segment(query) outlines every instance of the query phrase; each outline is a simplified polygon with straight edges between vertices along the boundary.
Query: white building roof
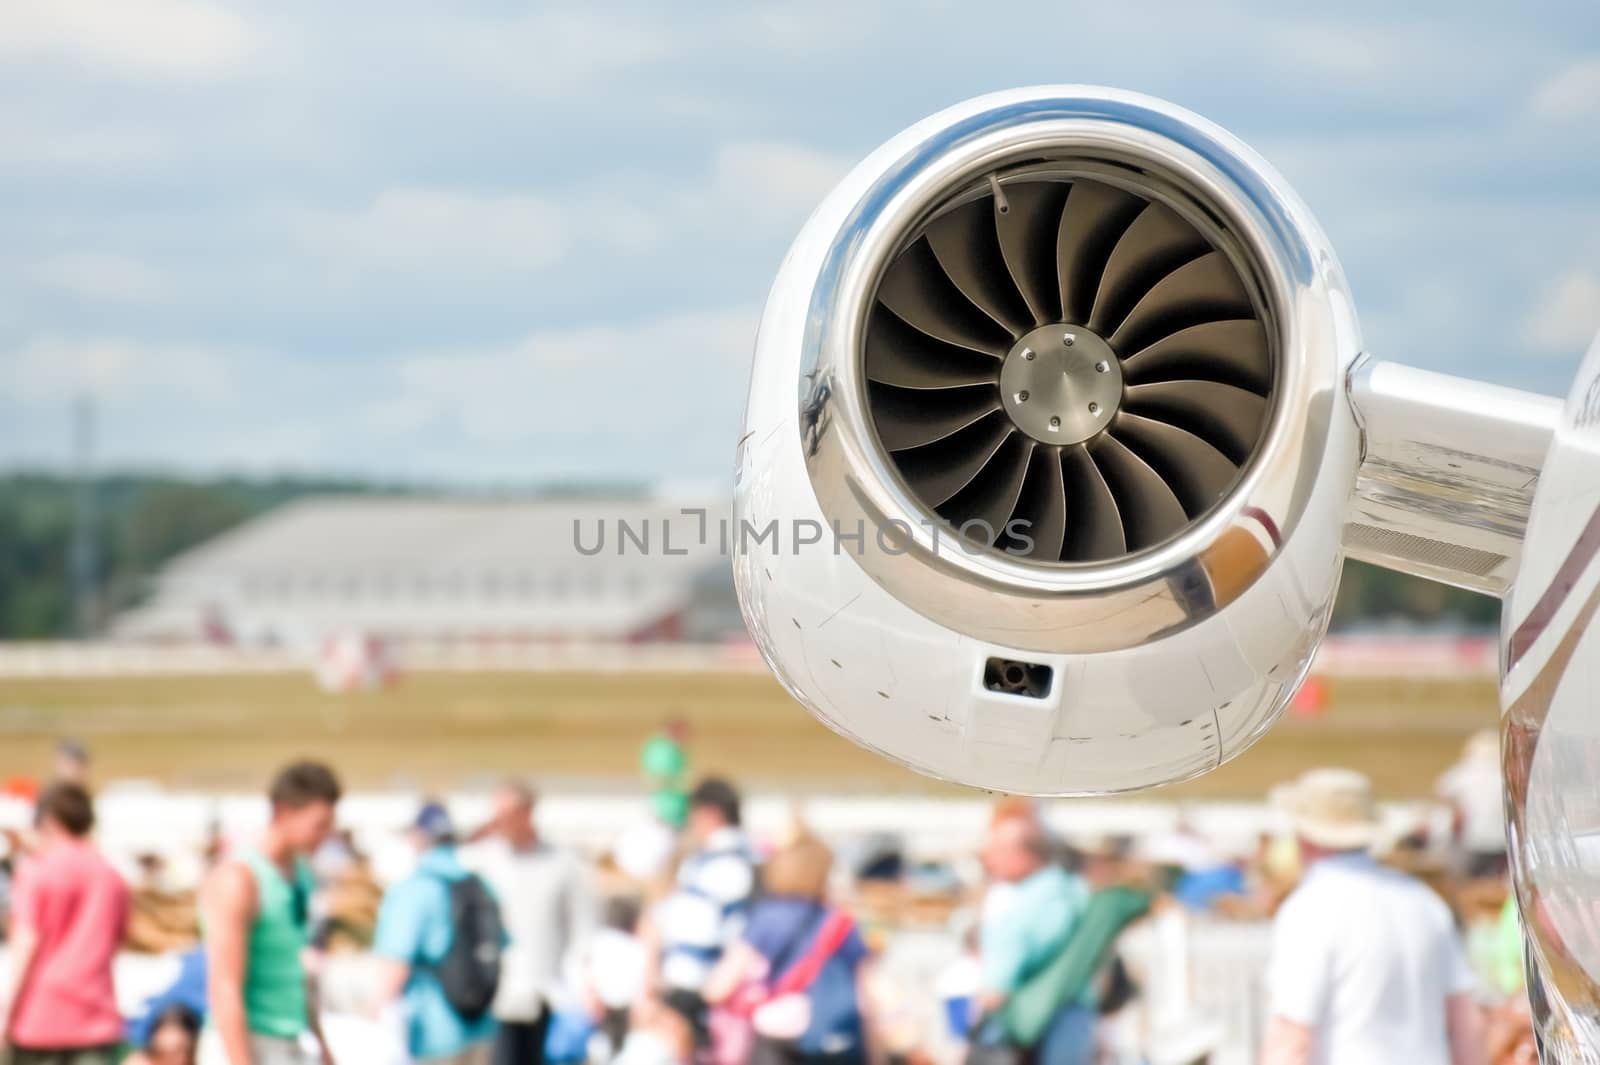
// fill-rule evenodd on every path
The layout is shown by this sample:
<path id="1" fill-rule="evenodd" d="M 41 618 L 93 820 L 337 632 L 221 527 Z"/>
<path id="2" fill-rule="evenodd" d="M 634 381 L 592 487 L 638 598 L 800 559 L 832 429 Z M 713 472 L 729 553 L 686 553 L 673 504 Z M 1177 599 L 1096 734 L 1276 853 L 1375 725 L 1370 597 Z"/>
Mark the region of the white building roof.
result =
<path id="1" fill-rule="evenodd" d="M 133 639 L 197 639 L 218 625 L 243 642 L 301 643 L 351 631 L 418 639 L 527 638 L 621 639 L 635 634 L 690 606 L 700 577 L 727 564 L 720 547 L 729 508 L 640 499 L 496 500 L 402 497 L 312 497 L 283 506 L 179 556 L 161 570 L 153 600 L 116 620 L 114 634 Z"/>

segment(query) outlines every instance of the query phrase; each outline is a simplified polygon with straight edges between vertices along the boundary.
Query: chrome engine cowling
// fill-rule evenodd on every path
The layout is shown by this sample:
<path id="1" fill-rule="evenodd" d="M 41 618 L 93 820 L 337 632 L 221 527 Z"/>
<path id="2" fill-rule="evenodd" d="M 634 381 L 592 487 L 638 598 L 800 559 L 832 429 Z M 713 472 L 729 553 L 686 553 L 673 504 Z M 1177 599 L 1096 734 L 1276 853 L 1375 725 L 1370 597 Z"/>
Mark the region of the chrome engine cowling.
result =
<path id="1" fill-rule="evenodd" d="M 945 779 L 1008 792 L 1084 795 L 1146 787 L 1202 774 L 1243 750 L 1279 716 L 1306 672 L 1328 620 L 1343 557 L 1341 538 L 1360 455 L 1360 434 L 1343 385 L 1362 347 L 1344 276 L 1319 226 L 1278 174 L 1238 140 L 1204 119 L 1149 97 L 1086 86 L 1050 86 L 997 93 L 952 107 L 897 135 L 854 169 L 811 216 L 783 262 L 761 322 L 739 455 L 732 545 L 741 604 L 766 660 L 789 691 L 830 727 L 908 766 Z"/>

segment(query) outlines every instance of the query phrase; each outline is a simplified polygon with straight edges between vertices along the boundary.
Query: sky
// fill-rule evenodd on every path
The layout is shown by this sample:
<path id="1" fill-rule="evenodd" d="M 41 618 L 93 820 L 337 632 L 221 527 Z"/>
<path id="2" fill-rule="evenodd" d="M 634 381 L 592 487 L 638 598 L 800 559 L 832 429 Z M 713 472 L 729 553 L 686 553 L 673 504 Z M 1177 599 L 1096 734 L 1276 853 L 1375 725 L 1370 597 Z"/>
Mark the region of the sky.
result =
<path id="1" fill-rule="evenodd" d="M 1371 350 L 1380 357 L 1562 395 L 1600 319 L 1600 8 L 1594 1 L 1299 4 L 1277 0 L 959 3 L 839 0 L 673 3 L 327 0 L 4 0 L 0 23 L 0 467 L 62 467 L 69 459 L 73 399 L 92 397 L 101 465 L 194 473 L 327 473 L 468 484 L 582 479 L 722 483 L 730 478 L 755 325 L 778 261 L 811 208 L 856 159 L 914 120 L 983 91 L 1044 82 L 1103 83 L 1168 97 L 1229 127 L 1273 161 L 1311 206 L 1342 256 Z"/>

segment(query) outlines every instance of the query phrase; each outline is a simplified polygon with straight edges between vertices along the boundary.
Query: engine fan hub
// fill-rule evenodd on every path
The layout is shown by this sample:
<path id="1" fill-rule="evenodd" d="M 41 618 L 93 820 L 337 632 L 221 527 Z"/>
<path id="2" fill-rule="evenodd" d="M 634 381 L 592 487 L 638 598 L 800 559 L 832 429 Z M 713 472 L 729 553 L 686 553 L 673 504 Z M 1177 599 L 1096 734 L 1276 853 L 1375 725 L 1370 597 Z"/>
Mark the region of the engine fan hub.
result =
<path id="1" fill-rule="evenodd" d="M 1123 400 L 1123 381 L 1120 361 L 1106 340 L 1084 327 L 1068 324 L 1053 324 L 1034 329 L 1022 336 L 1004 357 L 1000 379 L 1003 407 L 1014 424 L 1030 437 L 1045 444 L 1072 445 L 1091 439 L 1110 425 Z"/>

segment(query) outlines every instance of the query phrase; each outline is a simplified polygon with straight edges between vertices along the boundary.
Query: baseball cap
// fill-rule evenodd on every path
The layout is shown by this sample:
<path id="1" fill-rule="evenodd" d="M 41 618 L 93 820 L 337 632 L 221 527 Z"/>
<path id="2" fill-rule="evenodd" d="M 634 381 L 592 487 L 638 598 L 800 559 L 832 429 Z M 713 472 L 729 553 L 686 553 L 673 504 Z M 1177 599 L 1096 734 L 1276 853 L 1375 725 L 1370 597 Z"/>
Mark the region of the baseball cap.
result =
<path id="1" fill-rule="evenodd" d="M 454 835 L 454 827 L 448 811 L 441 802 L 430 800 L 423 803 L 409 828 L 432 840 L 438 840 Z"/>

